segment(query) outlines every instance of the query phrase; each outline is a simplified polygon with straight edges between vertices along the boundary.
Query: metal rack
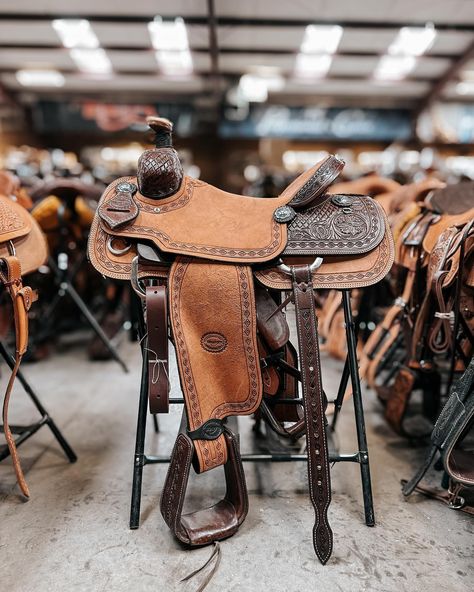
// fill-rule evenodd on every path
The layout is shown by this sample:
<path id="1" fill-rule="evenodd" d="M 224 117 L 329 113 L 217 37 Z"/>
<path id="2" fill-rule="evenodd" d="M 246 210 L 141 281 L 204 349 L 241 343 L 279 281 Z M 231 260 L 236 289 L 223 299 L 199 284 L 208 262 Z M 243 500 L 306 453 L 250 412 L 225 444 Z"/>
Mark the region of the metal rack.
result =
<path id="1" fill-rule="evenodd" d="M 333 402 L 335 406 L 335 411 L 330 428 L 333 432 L 336 428 L 337 420 L 342 407 L 345 392 L 350 378 L 352 386 L 355 421 L 357 436 L 358 450 L 351 454 L 331 453 L 329 459 L 331 463 L 346 462 L 358 463 L 360 467 L 361 481 L 365 519 L 366 526 L 374 526 L 375 522 L 369 460 L 362 397 L 356 350 L 356 325 L 354 321 L 350 304 L 350 290 L 341 290 L 346 330 L 347 347 L 348 351 L 336 398 Z M 143 468 L 148 465 L 169 463 L 170 457 L 145 454 L 145 444 L 148 396 L 148 361 L 144 323 L 142 315 L 139 319 L 139 334 L 142 346 L 142 368 L 133 470 L 133 478 L 131 498 L 130 529 L 139 529 Z M 308 460 L 306 454 L 285 453 L 279 454 L 271 453 L 267 454 L 242 454 L 242 462 L 295 462 Z M 170 398 L 170 404 L 183 405 L 183 398 Z M 154 415 L 155 430 L 158 431 L 158 423 Z M 293 405 L 295 400 L 290 400 Z"/>

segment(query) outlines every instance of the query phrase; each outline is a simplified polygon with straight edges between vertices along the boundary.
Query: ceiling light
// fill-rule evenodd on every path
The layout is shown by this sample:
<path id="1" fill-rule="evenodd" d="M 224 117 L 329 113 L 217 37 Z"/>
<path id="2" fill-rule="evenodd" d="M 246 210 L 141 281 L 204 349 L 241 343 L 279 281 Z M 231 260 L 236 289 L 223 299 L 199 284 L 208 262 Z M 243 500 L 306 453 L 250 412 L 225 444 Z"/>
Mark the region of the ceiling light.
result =
<path id="1" fill-rule="evenodd" d="M 307 25 L 301 46 L 300 51 L 304 53 L 319 54 L 331 54 L 335 53 L 339 45 L 343 32 L 343 27 L 336 25 Z"/>
<path id="2" fill-rule="evenodd" d="M 172 76 L 183 76 L 192 73 L 193 67 L 192 58 L 189 51 L 185 50 L 186 51 L 157 51 L 155 55 L 162 72 L 167 75 Z"/>
<path id="3" fill-rule="evenodd" d="M 251 102 L 265 102 L 268 97 L 268 89 L 267 84 L 264 78 L 250 74 L 246 74 L 241 77 L 239 83 L 239 92 L 244 100 Z"/>
<path id="4" fill-rule="evenodd" d="M 49 87 L 60 87 L 64 85 L 65 79 L 61 73 L 55 70 L 28 70 L 24 69 L 16 72 L 16 78 L 19 83 L 24 86 Z"/>
<path id="5" fill-rule="evenodd" d="M 437 32 L 432 24 L 429 24 L 424 27 L 402 27 L 399 31 L 395 39 L 388 48 L 389 55 L 408 56 L 421 56 L 431 47 L 437 35 Z"/>
<path id="6" fill-rule="evenodd" d="M 466 95 L 474 95 L 474 81 L 463 81 L 465 82 L 460 82 L 455 86 L 457 94 Z"/>
<path id="7" fill-rule="evenodd" d="M 412 56 L 397 56 L 385 55 L 380 58 L 375 71 L 374 77 L 379 80 L 393 81 L 402 79 L 411 71 L 412 71 L 416 64 L 416 59 Z"/>
<path id="8" fill-rule="evenodd" d="M 52 25 L 60 38 L 63 45 L 67 48 L 73 48 L 77 47 L 84 48 L 95 48 L 99 47 L 99 41 L 92 28 L 89 21 L 85 19 L 56 19 L 52 21 Z"/>
<path id="9" fill-rule="evenodd" d="M 103 48 L 91 49 L 75 48 L 70 50 L 70 55 L 76 65 L 81 71 L 93 74 L 110 74 L 112 71 L 112 65 L 106 53 Z"/>
<path id="10" fill-rule="evenodd" d="M 182 18 L 178 17 L 173 21 L 163 21 L 162 17 L 157 16 L 153 21 L 148 23 L 148 28 L 153 47 L 157 50 L 177 51 L 181 50 L 185 50 L 189 48 L 187 33 L 185 24 Z"/>
<path id="11" fill-rule="evenodd" d="M 307 78 L 322 78 L 328 73 L 332 60 L 332 56 L 327 54 L 325 55 L 315 55 L 299 53 L 296 58 L 295 72 L 297 76 Z"/>

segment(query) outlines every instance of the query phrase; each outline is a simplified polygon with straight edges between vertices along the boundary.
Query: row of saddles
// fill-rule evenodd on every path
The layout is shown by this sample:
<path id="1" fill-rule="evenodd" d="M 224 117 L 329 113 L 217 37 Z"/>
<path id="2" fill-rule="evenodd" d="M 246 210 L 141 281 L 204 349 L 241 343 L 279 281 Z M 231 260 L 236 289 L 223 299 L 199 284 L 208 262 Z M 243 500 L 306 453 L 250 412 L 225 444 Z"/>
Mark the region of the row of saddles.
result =
<path id="1" fill-rule="evenodd" d="M 474 343 L 474 182 L 464 182 L 447 186 L 434 177 L 403 186 L 390 179 L 370 175 L 354 181 L 338 183 L 329 190 L 333 193 L 370 195 L 380 203 L 388 215 L 395 242 L 395 261 L 391 272 L 382 285 L 353 291 L 351 304 L 359 322 L 359 359 L 361 376 L 376 393 L 382 404 L 386 420 L 396 432 L 413 438 L 429 434 L 449 392 L 457 387 L 455 381 L 469 367 Z M 72 246 L 76 249 L 85 249 L 85 243 L 100 191 L 97 187 L 85 185 L 77 180 L 59 178 L 42 184 L 27 193 L 16 177 L 7 172 L 0 172 L 0 248 L 2 295 L 0 314 L 0 337 L 3 341 L 12 333 L 16 335 L 16 361 L 18 365 L 26 349 L 28 308 L 35 299 L 35 293 L 21 285 L 21 268 L 24 275 L 33 272 L 46 262 L 48 251 L 53 255 Z M 324 348 L 330 355 L 345 359 L 344 317 L 339 291 L 329 291 L 319 295 L 319 326 Z M 8 400 L 12 391 L 10 381 L 4 406 L 5 432 L 14 462 L 16 454 L 8 427 Z M 12 332 L 9 296 L 13 303 L 16 332 Z"/>

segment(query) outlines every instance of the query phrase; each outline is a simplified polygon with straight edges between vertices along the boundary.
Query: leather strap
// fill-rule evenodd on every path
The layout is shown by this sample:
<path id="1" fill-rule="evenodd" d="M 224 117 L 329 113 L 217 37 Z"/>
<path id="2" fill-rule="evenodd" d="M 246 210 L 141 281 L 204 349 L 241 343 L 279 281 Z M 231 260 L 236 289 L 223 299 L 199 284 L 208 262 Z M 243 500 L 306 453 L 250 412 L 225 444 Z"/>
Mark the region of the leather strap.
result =
<path id="1" fill-rule="evenodd" d="M 149 409 L 151 414 L 164 413 L 169 413 L 169 393 L 170 389 L 169 370 L 168 333 L 167 298 L 166 286 L 146 286 L 146 315 L 148 362 L 149 366 L 148 379 Z"/>
<path id="2" fill-rule="evenodd" d="M 183 509 L 191 465 L 194 453 L 194 443 L 187 435 L 181 432 L 178 436 L 171 456 L 170 463 L 162 494 L 160 506 L 161 512 L 166 523 L 180 541 L 191 546 L 200 546 L 209 544 L 215 541 L 222 540 L 235 534 L 247 515 L 248 509 L 248 497 L 244 473 L 237 440 L 229 429 L 225 427 L 224 436 L 227 447 L 227 460 L 224 466 L 226 485 L 225 498 L 210 508 L 183 515 Z"/>
<path id="3" fill-rule="evenodd" d="M 302 386 L 305 412 L 309 491 L 316 518 L 313 530 L 313 543 L 316 554 L 323 565 L 326 563 L 331 555 L 333 546 L 333 535 L 328 521 L 327 514 L 331 498 L 330 472 L 325 424 L 325 399 L 322 388 L 316 311 L 313 293 L 312 275 L 309 265 L 299 265 L 291 268 L 293 284 Z"/>
<path id="4" fill-rule="evenodd" d="M 14 438 L 9 425 L 8 415 L 9 405 L 14 383 L 23 355 L 26 351 L 28 342 L 28 312 L 32 304 L 36 299 L 36 293 L 29 287 L 23 286 L 21 276 L 21 264 L 16 256 L 8 256 L 0 260 L 0 280 L 5 286 L 12 300 L 15 330 L 15 362 L 6 389 L 3 402 L 2 418 L 5 437 L 12 460 L 17 480 L 23 494 L 29 498 L 29 489 L 24 476 Z"/>

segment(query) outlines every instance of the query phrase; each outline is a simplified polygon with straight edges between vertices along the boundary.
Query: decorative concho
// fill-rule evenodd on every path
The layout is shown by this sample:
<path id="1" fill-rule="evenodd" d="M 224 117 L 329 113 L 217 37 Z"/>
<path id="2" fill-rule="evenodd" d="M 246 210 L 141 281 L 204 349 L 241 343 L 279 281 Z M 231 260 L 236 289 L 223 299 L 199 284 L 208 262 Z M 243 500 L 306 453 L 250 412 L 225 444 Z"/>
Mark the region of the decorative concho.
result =
<path id="1" fill-rule="evenodd" d="M 133 194 L 137 191 L 137 187 L 135 184 L 128 182 L 120 182 L 116 187 L 116 191 L 119 192 L 124 192 Z"/>
<path id="2" fill-rule="evenodd" d="M 275 210 L 274 215 L 274 219 L 279 223 L 289 223 L 295 218 L 296 214 L 295 210 L 289 206 L 281 206 Z"/>
<path id="3" fill-rule="evenodd" d="M 335 195 L 331 198 L 331 202 L 335 205 L 339 207 L 347 207 L 351 205 L 352 204 L 352 200 L 349 196 L 345 195 Z"/>

